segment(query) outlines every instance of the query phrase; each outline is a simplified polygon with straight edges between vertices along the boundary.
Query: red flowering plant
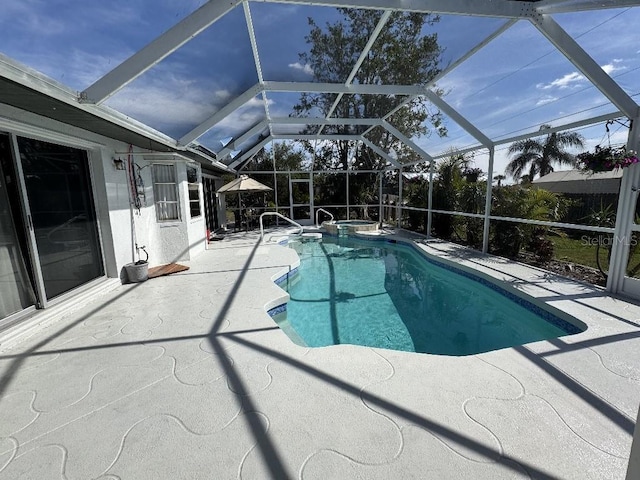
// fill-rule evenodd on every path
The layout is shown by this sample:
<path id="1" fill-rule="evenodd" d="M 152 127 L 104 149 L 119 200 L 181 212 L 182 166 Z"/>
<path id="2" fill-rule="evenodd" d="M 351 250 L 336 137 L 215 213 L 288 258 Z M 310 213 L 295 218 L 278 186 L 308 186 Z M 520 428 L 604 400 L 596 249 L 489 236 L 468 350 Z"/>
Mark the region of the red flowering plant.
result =
<path id="1" fill-rule="evenodd" d="M 604 147 L 596 146 L 594 152 L 585 152 L 577 155 L 576 159 L 581 170 L 592 172 L 598 172 L 611 171 L 620 168 L 624 168 L 639 162 L 637 155 L 634 151 L 628 150 L 624 147 Z"/>

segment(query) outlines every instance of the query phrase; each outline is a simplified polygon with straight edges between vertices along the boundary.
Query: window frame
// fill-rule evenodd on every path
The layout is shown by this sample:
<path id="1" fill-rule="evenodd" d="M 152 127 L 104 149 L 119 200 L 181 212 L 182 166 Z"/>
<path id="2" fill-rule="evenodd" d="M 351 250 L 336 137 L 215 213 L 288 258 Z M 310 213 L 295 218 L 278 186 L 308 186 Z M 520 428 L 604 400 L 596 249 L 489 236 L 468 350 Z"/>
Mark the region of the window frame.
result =
<path id="1" fill-rule="evenodd" d="M 189 163 L 186 166 L 187 190 L 187 199 L 189 207 L 189 215 L 191 219 L 199 219 L 203 218 L 202 198 L 201 191 L 201 172 L 197 164 Z M 189 169 L 195 170 L 196 179 L 195 182 L 189 182 Z M 198 215 L 193 215 L 193 205 L 197 205 Z M 191 192 L 193 191 L 197 192 L 197 198 L 193 199 L 191 197 Z"/>
<path id="2" fill-rule="evenodd" d="M 152 178 L 154 197 L 154 201 L 156 213 L 156 221 L 163 224 L 170 223 L 181 222 L 179 186 L 176 164 L 174 163 L 158 163 L 152 163 Z M 156 173 L 158 167 L 172 167 L 173 177 L 173 182 L 158 182 Z M 176 200 L 161 200 L 158 185 L 167 186 L 173 185 Z M 168 206 L 169 205 L 175 205 L 176 218 L 161 218 L 167 213 L 167 208 L 164 208 L 165 214 L 163 215 L 163 206 Z"/>

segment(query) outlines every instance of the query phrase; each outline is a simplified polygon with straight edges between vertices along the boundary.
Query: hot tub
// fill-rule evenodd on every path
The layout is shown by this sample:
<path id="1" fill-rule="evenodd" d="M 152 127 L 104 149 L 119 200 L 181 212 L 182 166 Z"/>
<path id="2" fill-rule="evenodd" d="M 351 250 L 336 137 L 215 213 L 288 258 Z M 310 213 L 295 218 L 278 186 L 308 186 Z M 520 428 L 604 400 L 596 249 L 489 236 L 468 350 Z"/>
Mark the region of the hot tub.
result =
<path id="1" fill-rule="evenodd" d="M 336 235 L 347 234 L 351 234 L 365 232 L 373 232 L 378 230 L 378 222 L 367 220 L 339 220 L 337 221 L 323 222 L 322 227 L 330 234 Z"/>

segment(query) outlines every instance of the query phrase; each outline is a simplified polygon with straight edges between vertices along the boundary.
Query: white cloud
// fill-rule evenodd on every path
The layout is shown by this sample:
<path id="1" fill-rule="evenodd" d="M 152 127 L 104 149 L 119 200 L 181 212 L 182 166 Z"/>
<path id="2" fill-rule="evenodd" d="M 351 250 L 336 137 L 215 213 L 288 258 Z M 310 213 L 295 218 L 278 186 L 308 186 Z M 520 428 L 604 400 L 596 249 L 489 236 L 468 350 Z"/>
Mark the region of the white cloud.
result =
<path id="1" fill-rule="evenodd" d="M 558 97 L 556 97 L 549 95 L 545 95 L 538 100 L 535 105 L 537 106 L 541 106 L 550 103 L 552 103 L 558 100 Z"/>
<path id="2" fill-rule="evenodd" d="M 614 72 L 627 69 L 626 68 L 626 67 L 622 65 L 618 65 L 623 61 L 620 59 L 613 59 L 611 63 L 604 65 L 600 67 L 609 75 L 610 75 Z"/>
<path id="3" fill-rule="evenodd" d="M 556 79 L 547 84 L 539 84 L 535 86 L 538 88 L 544 90 L 555 88 L 563 89 L 568 88 L 587 79 L 584 76 L 577 72 L 572 72 L 561 77 Z"/>
<path id="4" fill-rule="evenodd" d="M 299 61 L 294 63 L 288 64 L 289 67 L 295 70 L 301 71 L 306 74 L 309 75 L 313 75 L 313 70 L 309 64 L 302 65 Z"/>
<path id="5" fill-rule="evenodd" d="M 264 108 L 264 103 L 261 97 L 254 97 L 246 103 L 244 105 L 242 108 L 251 107 L 255 107 Z M 267 100 L 267 105 L 270 106 L 274 104 L 274 101 L 270 99 Z"/>
<path id="6" fill-rule="evenodd" d="M 6 0 L 3 3 L 3 14 L 0 18 L 0 25 L 11 23 L 13 28 L 18 28 L 28 32 L 32 32 L 37 36 L 55 35 L 63 32 L 71 25 L 65 24 L 64 20 L 53 16 L 46 13 L 46 3 L 40 0 Z"/>
<path id="7" fill-rule="evenodd" d="M 567 74 L 548 83 L 540 83 L 536 85 L 537 88 L 543 90 L 547 90 L 555 88 L 562 89 L 570 88 L 576 86 L 586 80 L 586 79 L 583 75 L 576 71 Z M 610 75 L 614 72 L 626 69 L 627 68 L 619 64 L 623 61 L 620 59 L 613 59 L 610 63 L 600 66 L 606 73 Z"/>
<path id="8" fill-rule="evenodd" d="M 73 90 L 82 91 L 120 63 L 131 53 L 123 50 L 110 57 L 105 55 L 95 54 L 76 49 L 56 49 L 52 52 L 44 52 L 37 50 L 27 53 L 17 60 L 31 68 L 59 82 Z"/>
<path id="9" fill-rule="evenodd" d="M 105 102 L 108 106 L 171 136 L 178 136 L 206 119 L 215 111 L 228 102 L 219 100 L 225 97 L 225 89 L 210 89 L 197 86 L 193 81 L 171 75 L 164 75 L 156 78 L 141 78 L 125 87 Z"/>

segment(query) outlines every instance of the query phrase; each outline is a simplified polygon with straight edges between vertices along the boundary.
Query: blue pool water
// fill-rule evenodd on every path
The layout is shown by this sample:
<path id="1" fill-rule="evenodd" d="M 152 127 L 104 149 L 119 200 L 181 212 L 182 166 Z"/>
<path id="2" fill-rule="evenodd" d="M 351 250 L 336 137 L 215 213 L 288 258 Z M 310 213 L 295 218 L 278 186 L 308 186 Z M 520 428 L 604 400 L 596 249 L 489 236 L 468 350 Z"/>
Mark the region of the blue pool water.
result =
<path id="1" fill-rule="evenodd" d="M 279 284 L 291 294 L 285 314 L 274 317 L 285 331 L 294 329 L 290 336 L 299 336 L 307 346 L 316 347 L 340 344 L 354 344 L 415 352 L 452 355 L 468 355 L 557 337 L 581 331 L 578 327 L 498 287 L 491 287 L 432 262 L 408 245 L 385 242 L 324 236 L 322 241 L 289 242 L 289 246 L 297 251 L 302 262 L 297 273 Z"/>

